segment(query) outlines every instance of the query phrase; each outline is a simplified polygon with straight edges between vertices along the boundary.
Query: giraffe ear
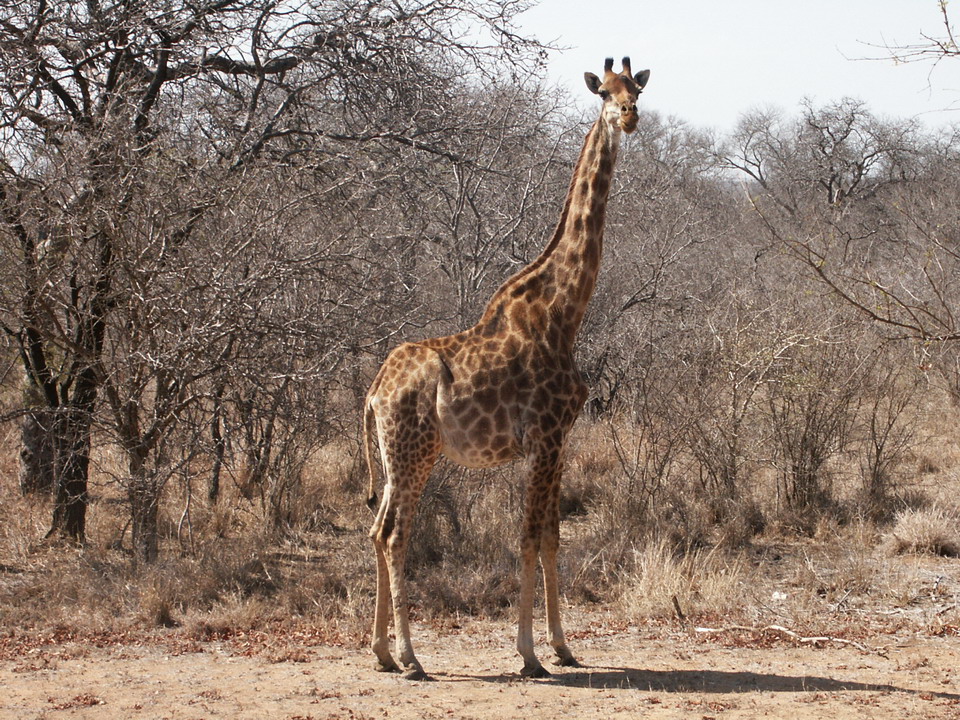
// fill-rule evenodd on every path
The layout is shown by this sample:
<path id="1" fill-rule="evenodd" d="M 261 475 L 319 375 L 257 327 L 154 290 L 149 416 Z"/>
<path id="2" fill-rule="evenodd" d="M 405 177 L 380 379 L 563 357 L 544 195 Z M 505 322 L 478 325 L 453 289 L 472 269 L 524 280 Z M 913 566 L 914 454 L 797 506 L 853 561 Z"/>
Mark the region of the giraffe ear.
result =
<path id="1" fill-rule="evenodd" d="M 641 90 L 644 88 L 648 81 L 650 75 L 650 71 L 651 70 L 647 69 L 637 73 L 634 78 L 635 82 Z"/>
<path id="2" fill-rule="evenodd" d="M 598 76 L 589 72 L 584 72 L 584 78 L 587 86 L 590 91 L 595 94 L 599 94 L 599 89 L 602 83 Z"/>

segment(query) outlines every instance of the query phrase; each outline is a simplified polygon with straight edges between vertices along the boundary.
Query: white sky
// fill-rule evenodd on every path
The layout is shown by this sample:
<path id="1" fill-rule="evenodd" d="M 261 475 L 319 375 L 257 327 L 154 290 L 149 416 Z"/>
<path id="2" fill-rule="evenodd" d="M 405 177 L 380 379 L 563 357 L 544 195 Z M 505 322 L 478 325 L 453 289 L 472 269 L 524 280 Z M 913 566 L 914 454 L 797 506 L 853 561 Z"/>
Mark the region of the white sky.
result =
<path id="1" fill-rule="evenodd" d="M 960 121 L 960 58 L 944 61 L 934 69 L 932 63 L 895 64 L 880 46 L 920 43 L 922 33 L 942 38 L 944 29 L 937 0 L 630 0 L 544 0 L 520 17 L 521 29 L 542 39 L 570 48 L 553 54 L 549 66 L 549 79 L 567 87 L 577 99 L 590 100 L 582 78 L 584 70 L 601 74 L 605 56 L 616 57 L 616 70 L 623 55 L 631 55 L 634 72 L 649 67 L 652 75 L 641 101 L 645 107 L 704 128 L 731 130 L 741 113 L 757 107 L 777 107 L 793 114 L 804 96 L 823 104 L 846 96 L 863 99 L 874 114 L 889 118 L 918 116 L 930 128 Z M 955 28 L 960 28 L 960 5 L 958 1 L 950 14 Z"/>

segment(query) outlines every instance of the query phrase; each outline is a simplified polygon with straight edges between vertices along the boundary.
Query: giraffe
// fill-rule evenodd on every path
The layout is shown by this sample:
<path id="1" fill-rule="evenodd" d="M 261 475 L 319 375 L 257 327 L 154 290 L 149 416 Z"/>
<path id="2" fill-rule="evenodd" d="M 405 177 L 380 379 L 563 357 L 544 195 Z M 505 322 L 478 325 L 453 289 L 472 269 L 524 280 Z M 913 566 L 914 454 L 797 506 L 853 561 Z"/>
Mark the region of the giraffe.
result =
<path id="1" fill-rule="evenodd" d="M 523 457 L 527 470 L 521 537 L 521 571 L 517 649 L 523 660 L 522 677 L 548 677 L 534 650 L 532 621 L 538 557 L 542 568 L 549 641 L 561 666 L 579 666 L 565 640 L 560 618 L 557 567 L 560 480 L 566 439 L 588 394 L 576 365 L 572 348 L 597 278 L 602 247 L 606 203 L 622 131 L 631 134 L 638 125 L 637 100 L 649 77 L 648 69 L 631 76 L 630 59 L 624 57 L 620 74 L 613 71 L 613 58 L 606 59 L 603 79 L 590 72 L 583 74 L 588 88 L 602 99 L 602 111 L 585 138 L 556 231 L 540 256 L 499 286 L 478 323 L 458 334 L 399 345 L 387 355 L 366 396 L 363 418 L 365 453 L 370 475 L 368 504 L 372 511 L 377 505 L 374 445 L 378 445 L 386 484 L 369 534 L 375 547 L 377 567 L 376 602 L 371 646 L 380 671 L 402 672 L 407 679 L 427 679 L 411 644 L 404 570 L 406 549 L 419 496 L 439 455 L 470 468 L 494 467 Z M 389 651 L 388 626 L 391 602 L 399 667 Z"/>

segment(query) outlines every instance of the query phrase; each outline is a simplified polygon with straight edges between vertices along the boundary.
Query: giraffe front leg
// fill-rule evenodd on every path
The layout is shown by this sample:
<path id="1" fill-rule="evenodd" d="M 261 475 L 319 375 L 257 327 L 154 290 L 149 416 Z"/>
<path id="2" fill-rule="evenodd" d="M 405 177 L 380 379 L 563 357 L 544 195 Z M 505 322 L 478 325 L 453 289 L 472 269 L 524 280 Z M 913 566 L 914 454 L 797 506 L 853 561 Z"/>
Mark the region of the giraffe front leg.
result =
<path id="1" fill-rule="evenodd" d="M 557 564 L 557 555 L 559 544 L 559 508 L 557 502 L 554 502 L 547 520 L 541 547 L 540 555 L 544 581 L 545 601 L 549 641 L 557 656 L 555 665 L 571 667 L 580 667 L 566 643 L 561 624 Z M 559 491 L 559 483 L 556 490 Z"/>
<path id="2" fill-rule="evenodd" d="M 534 648 L 532 623 L 533 617 L 533 607 L 536 579 L 536 569 L 539 539 L 532 536 L 527 529 L 531 523 L 525 522 L 524 536 L 521 543 L 521 568 L 517 648 L 524 661 L 520 676 L 536 678 L 548 677 L 550 673 L 542 666 L 535 653 Z"/>
<path id="3" fill-rule="evenodd" d="M 551 674 L 544 668 L 534 652 L 532 621 L 535 590 L 537 561 L 541 554 L 545 531 L 552 515 L 551 510 L 555 505 L 558 517 L 558 496 L 553 490 L 559 479 L 558 465 L 559 451 L 542 442 L 543 434 L 535 429 L 528 432 L 525 441 L 528 469 L 521 540 L 521 576 L 517 648 L 524 661 L 521 676 L 537 678 L 547 677 Z M 554 587 L 556 569 L 554 564 Z"/>
<path id="4" fill-rule="evenodd" d="M 550 673 L 544 668 L 535 653 L 532 628 L 537 562 L 541 549 L 546 506 L 544 493 L 549 483 L 549 473 L 543 473 L 546 464 L 539 462 L 535 457 L 530 461 L 531 471 L 526 491 L 521 541 L 521 570 L 517 648 L 524 661 L 520 676 L 536 678 L 548 677 Z"/>

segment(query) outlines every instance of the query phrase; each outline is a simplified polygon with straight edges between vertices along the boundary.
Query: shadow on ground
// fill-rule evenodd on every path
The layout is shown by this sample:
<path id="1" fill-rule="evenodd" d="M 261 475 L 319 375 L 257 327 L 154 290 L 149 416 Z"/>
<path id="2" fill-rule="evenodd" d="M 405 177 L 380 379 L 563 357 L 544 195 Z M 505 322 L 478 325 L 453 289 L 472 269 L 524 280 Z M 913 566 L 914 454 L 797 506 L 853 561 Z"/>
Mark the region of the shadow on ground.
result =
<path id="1" fill-rule="evenodd" d="M 810 675 L 797 676 L 765 673 L 706 670 L 654 670 L 614 667 L 596 667 L 558 673 L 542 680 L 533 681 L 569 687 L 619 689 L 674 693 L 691 693 L 802 692 L 880 692 L 922 694 L 937 698 L 960 701 L 959 693 L 931 691 L 885 684 L 868 683 Z M 453 681 L 516 682 L 522 681 L 517 674 L 480 676 L 437 673 L 437 678 Z"/>

